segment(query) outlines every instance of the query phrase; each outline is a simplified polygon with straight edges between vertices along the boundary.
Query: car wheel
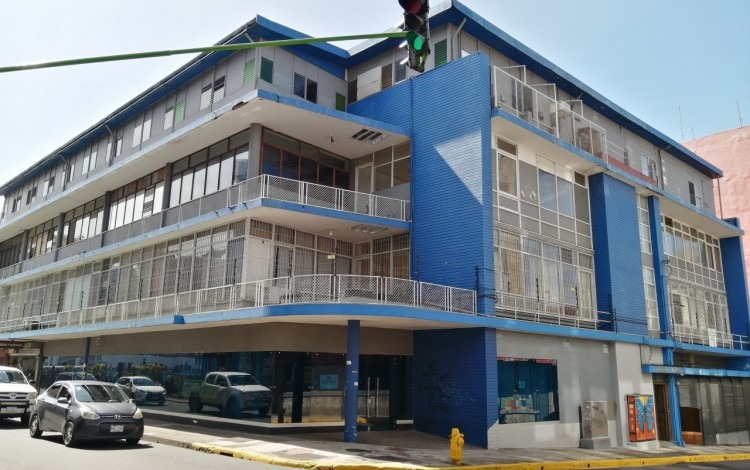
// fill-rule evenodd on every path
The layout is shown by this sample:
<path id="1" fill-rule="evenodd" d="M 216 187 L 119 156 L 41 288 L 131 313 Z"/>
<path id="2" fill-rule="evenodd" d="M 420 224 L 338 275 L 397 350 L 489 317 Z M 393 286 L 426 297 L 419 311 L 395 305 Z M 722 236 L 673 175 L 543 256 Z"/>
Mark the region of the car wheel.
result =
<path id="1" fill-rule="evenodd" d="M 29 426 L 30 418 L 30 413 L 26 413 L 28 414 L 24 414 L 20 419 L 21 425 L 24 426 Z"/>
<path id="2" fill-rule="evenodd" d="M 63 432 L 63 442 L 66 447 L 73 447 L 76 445 L 77 441 L 75 434 L 75 427 L 73 421 L 68 421 L 65 425 Z"/>
<path id="3" fill-rule="evenodd" d="M 259 408 L 258 410 L 258 414 L 262 417 L 268 416 L 269 408 Z"/>
<path id="4" fill-rule="evenodd" d="M 40 428 L 39 417 L 35 413 L 31 418 L 29 424 L 30 437 L 34 438 L 38 438 L 42 436 L 42 431 Z"/>
<path id="5" fill-rule="evenodd" d="M 199 398 L 196 394 L 192 394 L 189 399 L 188 401 L 188 405 L 191 412 L 201 412 L 203 406 Z"/>
<path id="6" fill-rule="evenodd" d="M 130 438 L 126 439 L 126 444 L 130 446 L 134 446 L 138 444 L 140 440 L 140 438 Z"/>

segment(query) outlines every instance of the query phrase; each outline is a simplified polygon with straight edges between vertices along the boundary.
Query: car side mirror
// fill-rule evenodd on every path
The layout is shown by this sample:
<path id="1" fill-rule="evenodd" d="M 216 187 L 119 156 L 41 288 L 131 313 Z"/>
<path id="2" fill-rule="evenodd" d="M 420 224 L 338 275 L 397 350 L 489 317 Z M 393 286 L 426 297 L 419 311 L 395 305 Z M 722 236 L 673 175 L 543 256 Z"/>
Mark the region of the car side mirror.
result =
<path id="1" fill-rule="evenodd" d="M 29 384 L 32 385 L 36 385 L 36 384 L 35 380 L 31 379 L 30 381 L 29 379 Z"/>
<path id="2" fill-rule="evenodd" d="M 135 404 L 135 402 L 136 404 L 135 399 L 131 398 L 127 400 L 129 401 L 127 402 Z"/>
<path id="3" fill-rule="evenodd" d="M 66 397 L 60 397 L 62 398 L 58 398 L 57 403 L 62 405 L 66 405 L 69 404 L 69 399 Z"/>

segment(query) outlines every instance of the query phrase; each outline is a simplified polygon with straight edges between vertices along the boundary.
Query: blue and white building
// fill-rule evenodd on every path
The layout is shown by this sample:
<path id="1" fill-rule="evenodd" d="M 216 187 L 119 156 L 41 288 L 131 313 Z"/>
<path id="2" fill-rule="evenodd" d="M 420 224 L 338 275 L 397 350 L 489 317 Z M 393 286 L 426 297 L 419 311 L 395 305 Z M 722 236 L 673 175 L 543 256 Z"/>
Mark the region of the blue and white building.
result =
<path id="1" fill-rule="evenodd" d="M 36 381 L 46 387 L 60 370 L 85 368 L 99 379 L 113 381 L 124 375 L 147 375 L 163 383 L 171 398 L 166 409 L 187 415 L 219 415 L 219 411 L 189 409 L 186 403 L 208 371 L 248 371 L 270 390 L 272 408 L 266 416 L 253 411 L 234 417 L 275 433 L 299 426 L 350 430 L 353 423 L 376 430 L 406 426 L 445 437 L 457 426 L 470 444 L 488 447 L 578 447 L 582 436 L 614 446 L 658 446 L 658 440 L 631 441 L 633 421 L 665 442 L 750 443 L 750 361 L 748 294 L 738 222 L 716 218 L 712 183 L 723 171 L 634 116 L 454 0 L 431 6 L 431 53 L 424 74 L 405 67 L 399 39 L 370 40 L 348 51 L 326 43 L 202 54 L 116 110 L 2 186 L 5 205 L 0 226 L 0 338 L 25 344 L 11 359 L 36 356 Z M 220 45 L 306 37 L 260 15 L 220 41 Z M 629 421 L 628 399 L 632 394 L 649 397 L 637 416 Z"/>

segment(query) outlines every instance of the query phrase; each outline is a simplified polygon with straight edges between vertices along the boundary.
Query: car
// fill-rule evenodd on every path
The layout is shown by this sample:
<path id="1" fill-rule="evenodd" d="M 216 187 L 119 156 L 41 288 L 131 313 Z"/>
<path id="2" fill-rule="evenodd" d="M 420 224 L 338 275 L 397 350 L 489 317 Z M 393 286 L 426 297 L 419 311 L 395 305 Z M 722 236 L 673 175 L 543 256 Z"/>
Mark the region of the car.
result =
<path id="1" fill-rule="evenodd" d="M 243 372 L 225 372 L 211 372 L 206 375 L 198 391 L 190 394 L 188 405 L 191 412 L 201 412 L 204 406 L 217 407 L 223 416 L 233 418 L 242 418 L 244 411 L 255 410 L 260 417 L 264 417 L 268 415 L 271 399 L 270 389 L 264 386 L 251 374 Z"/>
<path id="2" fill-rule="evenodd" d="M 23 425 L 28 425 L 31 413 L 31 409 L 35 399 L 37 398 L 37 390 L 29 382 L 21 370 L 13 367 L 4 366 L 0 366 L 0 418 L 20 418 Z"/>
<path id="3" fill-rule="evenodd" d="M 86 373 L 84 377 L 84 372 L 78 371 L 69 371 L 65 372 L 62 372 L 57 375 L 55 381 L 70 380 L 90 380 L 95 381 L 98 379 L 94 375 L 90 373 Z"/>
<path id="4" fill-rule="evenodd" d="M 155 402 L 162 406 L 166 400 L 166 390 L 160 385 L 149 378 L 144 376 L 126 376 L 118 379 L 116 385 L 125 392 L 125 394 L 131 398 L 139 405 L 149 402 Z"/>
<path id="5" fill-rule="evenodd" d="M 67 380 L 53 383 L 48 389 L 36 398 L 34 409 L 29 422 L 29 431 L 32 438 L 40 438 L 43 432 L 53 432 L 62 434 L 64 446 L 71 447 L 82 441 L 107 440 L 125 440 L 128 445 L 136 445 L 144 434 L 144 420 L 142 412 L 134 402 L 125 395 L 121 389 L 114 384 L 105 382 L 84 380 Z"/>

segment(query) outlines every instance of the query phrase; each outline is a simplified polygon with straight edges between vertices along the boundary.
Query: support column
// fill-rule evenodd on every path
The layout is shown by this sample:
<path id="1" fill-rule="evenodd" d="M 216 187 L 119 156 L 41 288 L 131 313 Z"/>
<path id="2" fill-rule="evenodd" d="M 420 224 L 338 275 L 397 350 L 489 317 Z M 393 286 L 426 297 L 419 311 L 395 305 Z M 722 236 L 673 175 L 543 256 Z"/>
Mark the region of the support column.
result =
<path id="1" fill-rule="evenodd" d="M 347 345 L 346 370 L 345 405 L 345 418 L 344 441 L 352 443 L 357 441 L 358 394 L 359 366 L 360 328 L 360 320 L 348 320 Z"/>
<path id="2" fill-rule="evenodd" d="M 100 231 L 104 232 L 108 230 L 110 220 L 111 206 L 112 192 L 108 190 L 105 194 L 104 205 L 103 209 L 102 230 Z"/>
<path id="3" fill-rule="evenodd" d="M 29 231 L 24 229 L 23 233 L 20 248 L 21 248 L 18 255 L 18 261 L 16 262 L 20 263 L 27 259 L 26 253 L 28 244 L 28 235 Z"/>
<path id="4" fill-rule="evenodd" d="M 658 197 L 652 196 L 648 199 L 650 233 L 651 237 L 658 313 L 661 339 L 672 339 L 669 333 L 672 329 L 669 306 L 668 283 L 668 266 L 665 254 L 663 237 L 661 227 L 660 203 Z M 667 391 L 670 413 L 670 423 L 672 430 L 672 443 L 683 448 L 685 444 L 682 435 L 677 377 L 671 373 L 667 378 Z M 674 366 L 674 348 L 666 347 L 662 349 L 664 365 L 668 367 Z"/>
<path id="5" fill-rule="evenodd" d="M 83 374 L 82 379 L 86 380 L 86 375 L 88 371 L 89 365 L 90 348 L 91 342 L 91 337 L 86 337 L 85 348 L 83 368 Z"/>

